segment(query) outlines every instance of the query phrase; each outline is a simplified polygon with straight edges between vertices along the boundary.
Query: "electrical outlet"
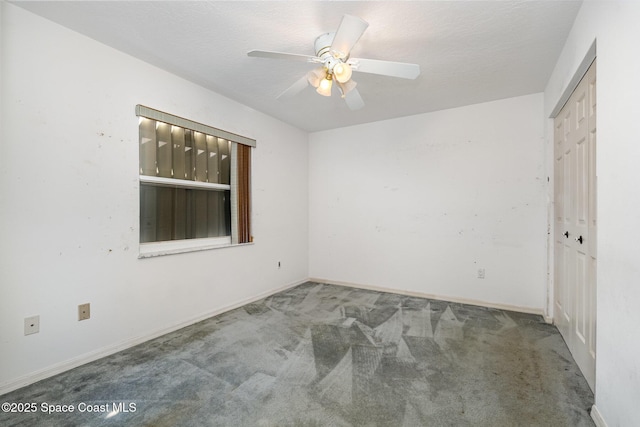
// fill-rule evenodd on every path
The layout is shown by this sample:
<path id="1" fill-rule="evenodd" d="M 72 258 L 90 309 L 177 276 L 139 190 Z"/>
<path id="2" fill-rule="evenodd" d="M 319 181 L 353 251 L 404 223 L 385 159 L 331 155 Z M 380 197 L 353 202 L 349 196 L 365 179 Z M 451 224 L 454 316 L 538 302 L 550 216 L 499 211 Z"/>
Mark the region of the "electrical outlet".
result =
<path id="1" fill-rule="evenodd" d="M 24 335 L 28 335 L 38 333 L 39 331 L 39 321 L 40 323 L 39 315 L 36 316 L 28 317 L 24 319 Z"/>
<path id="2" fill-rule="evenodd" d="M 479 270 L 478 268 L 477 278 L 482 279 L 486 278 L 485 277 L 485 270 L 484 268 L 480 268 Z"/>
<path id="3" fill-rule="evenodd" d="M 90 318 L 90 303 L 85 303 L 87 304 L 82 304 L 78 306 L 78 319 L 79 321 L 86 320 Z"/>

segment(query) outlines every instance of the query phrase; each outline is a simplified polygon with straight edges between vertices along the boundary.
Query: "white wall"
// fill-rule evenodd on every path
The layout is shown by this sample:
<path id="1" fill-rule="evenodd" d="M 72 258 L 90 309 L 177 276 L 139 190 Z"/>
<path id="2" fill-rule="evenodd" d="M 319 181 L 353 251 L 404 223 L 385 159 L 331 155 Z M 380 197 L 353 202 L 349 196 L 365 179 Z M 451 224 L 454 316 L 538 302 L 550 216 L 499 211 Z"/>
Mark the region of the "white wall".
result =
<path id="1" fill-rule="evenodd" d="M 266 116 L 36 16 L 2 1 L 2 119 L 0 163 L 0 394 L 36 378 L 194 320 L 234 304 L 301 281 L 307 278 L 307 199 L 307 134 Z M 253 209 L 255 245 L 138 260 L 139 236 L 138 132 L 134 107 L 138 103 L 256 139 L 258 146 L 254 152 Z M 40 314 L 40 334 L 23 336 L 23 318 Z M 91 320 L 77 322 L 77 304 L 91 302 Z"/>
<path id="2" fill-rule="evenodd" d="M 451 299 L 482 301 L 495 305 L 516 306 L 542 312 L 545 305 L 546 261 L 546 177 L 544 173 L 544 123 L 540 116 L 543 109 L 542 93 L 386 121 L 311 134 L 309 151 L 310 223 L 309 277 L 425 294 Z M 477 279 L 479 268 L 486 269 L 486 279 Z"/>
<path id="3" fill-rule="evenodd" d="M 597 140 L 598 212 L 597 339 L 596 374 L 596 411 L 609 426 L 640 426 L 640 413 L 637 408 L 640 397 L 640 267 L 638 245 L 640 238 L 640 199 L 638 187 L 640 180 L 640 110 L 638 101 L 640 92 L 640 59 L 639 53 L 640 29 L 640 2 L 621 2 L 587 1 L 583 4 L 545 92 L 545 118 L 549 115 L 593 41 L 597 39 Z M 547 128 L 547 146 L 550 146 L 553 135 L 549 122 Z"/>

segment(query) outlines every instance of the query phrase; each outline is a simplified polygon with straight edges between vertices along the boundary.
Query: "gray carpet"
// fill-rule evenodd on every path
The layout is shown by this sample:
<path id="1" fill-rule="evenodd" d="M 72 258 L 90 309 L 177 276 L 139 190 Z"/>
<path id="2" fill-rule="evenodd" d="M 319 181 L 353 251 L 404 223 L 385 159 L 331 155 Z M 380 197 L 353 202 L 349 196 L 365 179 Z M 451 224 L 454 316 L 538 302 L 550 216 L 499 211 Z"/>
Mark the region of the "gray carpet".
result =
<path id="1" fill-rule="evenodd" d="M 0 426 L 17 426 L 355 426 L 593 426 L 588 412 L 594 397 L 555 327 L 544 323 L 540 316 L 315 283 L 307 283 L 0 397 L 0 402 L 36 402 L 36 413 L 0 413 Z M 74 412 L 43 414 L 43 405 L 74 405 Z"/>

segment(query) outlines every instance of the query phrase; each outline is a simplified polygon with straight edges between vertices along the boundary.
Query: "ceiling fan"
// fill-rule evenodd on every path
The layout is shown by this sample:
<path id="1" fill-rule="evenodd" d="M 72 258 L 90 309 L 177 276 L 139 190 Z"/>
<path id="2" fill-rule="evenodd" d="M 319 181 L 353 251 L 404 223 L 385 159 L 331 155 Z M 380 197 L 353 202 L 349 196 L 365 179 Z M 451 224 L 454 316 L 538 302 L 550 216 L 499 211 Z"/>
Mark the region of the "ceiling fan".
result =
<path id="1" fill-rule="evenodd" d="M 352 15 L 344 15 L 340 24 L 335 33 L 326 33 L 317 37 L 315 41 L 315 56 L 270 51 L 252 50 L 246 54 L 251 57 L 257 57 L 301 61 L 319 65 L 296 82 L 277 97 L 279 99 L 288 98 L 296 95 L 310 84 L 320 95 L 331 96 L 332 87 L 336 84 L 341 95 L 350 109 L 355 110 L 362 108 L 365 104 L 356 87 L 356 83 L 352 78 L 352 71 L 410 79 L 416 79 L 420 73 L 420 68 L 418 64 L 395 62 L 371 59 L 351 58 L 350 53 L 352 49 L 369 25 L 366 21 Z"/>

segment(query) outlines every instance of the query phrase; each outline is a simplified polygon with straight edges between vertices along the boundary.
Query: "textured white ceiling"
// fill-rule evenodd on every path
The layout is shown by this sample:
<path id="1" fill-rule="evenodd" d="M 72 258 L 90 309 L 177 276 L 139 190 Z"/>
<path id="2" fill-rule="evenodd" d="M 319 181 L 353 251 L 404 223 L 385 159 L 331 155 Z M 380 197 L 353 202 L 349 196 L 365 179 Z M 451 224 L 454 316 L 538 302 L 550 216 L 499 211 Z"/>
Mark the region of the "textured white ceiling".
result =
<path id="1" fill-rule="evenodd" d="M 16 1 L 17 5 L 76 31 L 307 131 L 315 131 L 416 114 L 543 91 L 580 6 L 580 1 L 546 1 L 318 1 L 141 1 Z M 366 105 L 362 110 L 350 111 L 339 96 L 321 97 L 310 86 L 293 99 L 275 100 L 279 94 L 312 68 L 311 64 L 247 57 L 245 52 L 255 49 L 314 55 L 313 42 L 318 35 L 335 30 L 344 14 L 357 15 L 371 24 L 352 52 L 353 57 L 419 63 L 422 73 L 415 81 L 359 73 L 353 74 Z"/>

